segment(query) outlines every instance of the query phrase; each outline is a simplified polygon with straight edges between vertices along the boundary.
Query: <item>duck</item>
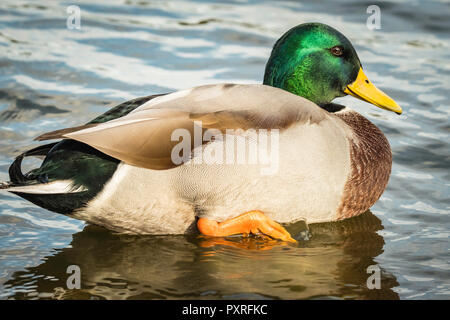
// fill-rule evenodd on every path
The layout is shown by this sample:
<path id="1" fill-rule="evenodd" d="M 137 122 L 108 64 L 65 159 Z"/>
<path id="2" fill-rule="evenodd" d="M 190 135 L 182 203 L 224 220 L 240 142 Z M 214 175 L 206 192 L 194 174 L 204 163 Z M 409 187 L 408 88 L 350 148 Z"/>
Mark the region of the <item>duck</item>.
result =
<path id="1" fill-rule="evenodd" d="M 206 237 L 259 234 L 282 241 L 297 242 L 286 229 L 287 225 L 301 220 L 308 224 L 341 221 L 364 213 L 380 198 L 388 183 L 392 165 L 392 154 L 389 142 L 380 129 L 356 111 L 332 101 L 336 98 L 350 95 L 380 108 L 400 114 L 403 110 L 394 100 L 375 86 L 366 76 L 354 47 L 342 33 L 330 26 L 319 23 L 304 23 L 292 28 L 276 41 L 266 65 L 263 84 L 244 84 L 224 83 L 204 85 L 174 92 L 145 96 L 119 104 L 86 124 L 44 133 L 34 140 L 57 140 L 29 150 L 17 156 L 9 169 L 10 180 L 1 184 L 1 189 L 17 195 L 45 209 L 109 229 L 115 232 L 153 235 L 199 233 Z M 44 157 L 41 166 L 23 174 L 21 167 L 22 160 L 29 156 Z"/>

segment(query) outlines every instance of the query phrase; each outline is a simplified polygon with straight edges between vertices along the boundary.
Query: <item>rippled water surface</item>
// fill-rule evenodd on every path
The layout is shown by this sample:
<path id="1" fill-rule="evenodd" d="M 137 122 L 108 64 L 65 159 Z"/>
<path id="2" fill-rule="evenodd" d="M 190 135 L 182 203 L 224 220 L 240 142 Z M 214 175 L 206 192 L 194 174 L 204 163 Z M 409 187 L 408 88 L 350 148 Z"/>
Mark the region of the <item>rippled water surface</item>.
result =
<path id="1" fill-rule="evenodd" d="M 101 228 L 44 210 L 14 195 L 0 192 L 0 297 L 4 299 L 65 298 L 219 299 L 272 298 L 292 299 L 332 297 L 352 299 L 450 299 L 449 233 L 450 197 L 449 115 L 450 52 L 449 43 L 449 1 L 381 1 L 381 30 L 371 31 L 366 27 L 367 7 L 374 2 L 333 1 L 328 4 L 322 2 L 258 1 L 215 2 L 209 1 L 146 1 L 118 0 L 105 2 L 75 1 L 81 9 L 81 31 L 66 28 L 67 8 L 72 2 L 1 0 L 0 5 L 0 180 L 8 180 L 8 166 L 17 154 L 38 144 L 31 140 L 42 132 L 85 123 L 115 104 L 131 98 L 209 83 L 226 82 L 257 83 L 262 81 L 265 64 L 273 44 L 287 29 L 304 22 L 318 21 L 332 25 L 351 39 L 368 75 L 375 84 L 395 98 L 405 111 L 401 117 L 348 97 L 339 100 L 362 113 L 382 129 L 392 145 L 394 162 L 390 183 L 382 198 L 365 215 L 342 222 L 309 226 L 312 237 L 296 246 L 238 238 L 213 240 L 195 236 L 119 236 Z M 66 285 L 68 265 L 78 265 L 82 272 L 81 290 L 68 290 Z M 367 266 L 378 265 L 381 269 L 381 289 L 369 290 L 366 285 Z M 296 233 L 305 226 L 291 226 L 289 231 Z"/>

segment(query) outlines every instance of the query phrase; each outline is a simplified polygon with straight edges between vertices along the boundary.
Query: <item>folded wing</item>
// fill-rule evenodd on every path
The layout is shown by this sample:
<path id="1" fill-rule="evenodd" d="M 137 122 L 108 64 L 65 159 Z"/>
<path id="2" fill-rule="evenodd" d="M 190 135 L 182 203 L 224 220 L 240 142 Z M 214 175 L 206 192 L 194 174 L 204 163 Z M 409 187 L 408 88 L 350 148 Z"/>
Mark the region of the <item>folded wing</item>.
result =
<path id="1" fill-rule="evenodd" d="M 132 165 L 152 169 L 170 169 L 180 164 L 173 162 L 171 158 L 172 150 L 179 141 L 171 135 L 178 129 L 188 131 L 193 140 L 194 130 L 202 132 L 208 129 L 215 129 L 223 131 L 227 129 L 284 129 L 295 123 L 300 123 L 307 125 L 320 122 L 327 117 L 327 113 L 310 101 L 280 89 L 262 85 L 244 85 L 223 84 L 197 87 L 154 98 L 126 115 L 117 119 L 102 123 L 59 130 L 42 135 L 37 139 L 42 140 L 60 138 L 74 139 L 87 144 L 113 157 Z M 192 140 L 190 145 L 195 146 Z"/>

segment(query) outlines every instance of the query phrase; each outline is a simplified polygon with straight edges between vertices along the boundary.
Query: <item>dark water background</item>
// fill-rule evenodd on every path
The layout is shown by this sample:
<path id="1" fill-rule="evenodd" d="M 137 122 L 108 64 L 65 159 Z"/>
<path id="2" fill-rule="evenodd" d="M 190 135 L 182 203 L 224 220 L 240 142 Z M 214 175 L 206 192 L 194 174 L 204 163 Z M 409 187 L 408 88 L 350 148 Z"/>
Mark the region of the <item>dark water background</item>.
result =
<path id="1" fill-rule="evenodd" d="M 286 30 L 300 23 L 317 21 L 329 24 L 343 32 L 354 44 L 367 74 L 377 86 L 391 95 L 405 110 L 401 117 L 348 97 L 339 101 L 356 109 L 381 128 L 393 146 L 394 162 L 390 183 L 382 198 L 365 215 L 342 222 L 309 226 L 312 238 L 296 246 L 238 238 L 213 240 L 195 236 L 119 236 L 101 228 L 46 211 L 12 194 L 0 192 L 0 298 L 32 299 L 41 298 L 72 299 L 76 298 L 215 299 L 277 298 L 288 299 L 312 298 L 381 299 L 450 299 L 449 218 L 450 213 L 449 96 L 450 71 L 449 56 L 450 5 L 448 1 L 333 1 L 328 3 L 320 1 L 242 1 L 228 2 L 196 1 L 140 1 L 124 0 L 108 1 L 103 4 L 92 1 L 24 1 L 2 0 L 0 4 L 0 180 L 8 180 L 7 169 L 14 157 L 26 149 L 38 145 L 31 139 L 43 132 L 84 123 L 118 103 L 131 98 L 209 83 L 226 82 L 255 83 L 262 81 L 265 64 L 273 44 Z M 367 6 L 377 4 L 381 9 L 381 30 L 370 31 L 366 26 Z M 68 265 L 77 265 L 82 269 L 81 290 L 68 290 L 66 285 Z M 81 30 L 70 30 L 66 27 L 67 7 L 76 3 L 81 9 Z M 381 270 L 381 289 L 369 290 L 366 285 L 367 267 L 376 264 Z M 304 226 L 291 226 L 294 234 Z"/>

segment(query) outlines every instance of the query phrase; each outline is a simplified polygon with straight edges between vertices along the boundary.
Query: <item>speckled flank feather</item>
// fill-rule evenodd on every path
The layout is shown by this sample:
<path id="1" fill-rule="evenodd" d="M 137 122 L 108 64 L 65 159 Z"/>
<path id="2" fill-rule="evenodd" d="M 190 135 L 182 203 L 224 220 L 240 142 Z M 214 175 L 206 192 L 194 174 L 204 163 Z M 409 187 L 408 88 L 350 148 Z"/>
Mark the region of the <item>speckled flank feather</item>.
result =
<path id="1" fill-rule="evenodd" d="M 388 141 L 381 131 L 373 124 L 355 111 L 345 111 L 336 113 L 345 123 L 351 127 L 354 132 L 353 138 L 350 142 L 351 168 L 350 176 L 345 186 L 341 204 L 337 211 L 337 220 L 348 218 L 362 213 L 369 209 L 381 196 L 387 185 L 391 171 L 392 163 L 392 158 L 391 149 Z"/>

